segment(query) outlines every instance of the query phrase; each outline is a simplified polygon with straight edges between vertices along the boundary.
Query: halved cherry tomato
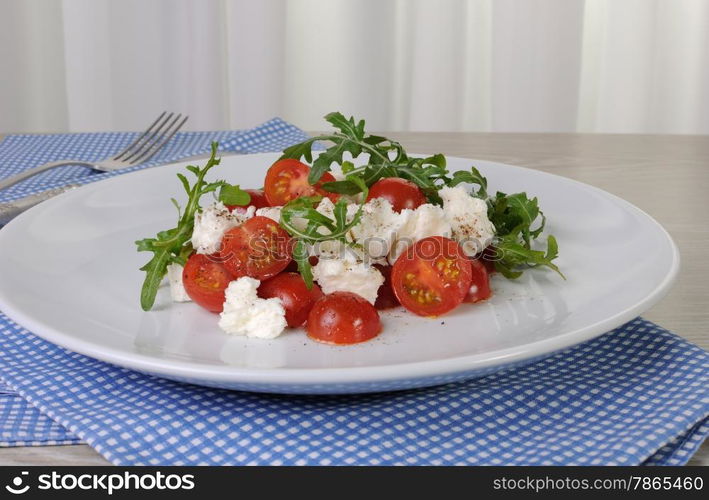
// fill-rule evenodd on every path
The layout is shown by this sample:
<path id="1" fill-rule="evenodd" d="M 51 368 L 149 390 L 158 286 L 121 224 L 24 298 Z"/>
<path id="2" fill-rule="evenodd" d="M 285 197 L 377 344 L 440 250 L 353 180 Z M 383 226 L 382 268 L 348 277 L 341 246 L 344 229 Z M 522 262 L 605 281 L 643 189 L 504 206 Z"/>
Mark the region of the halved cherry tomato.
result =
<path id="1" fill-rule="evenodd" d="M 261 280 L 269 279 L 284 270 L 291 260 L 293 242 L 287 232 L 271 219 L 263 216 L 255 216 L 241 225 L 227 231 L 223 237 L 220 252 L 220 256 L 224 266 L 235 278 L 246 276 Z"/>
<path id="2" fill-rule="evenodd" d="M 183 285 L 188 296 L 197 304 L 212 312 L 222 312 L 225 299 L 225 290 L 233 278 L 229 272 L 218 262 L 203 254 L 192 254 L 187 261 L 182 274 Z"/>
<path id="3" fill-rule="evenodd" d="M 472 278 L 470 288 L 463 302 L 473 303 L 488 299 L 492 294 L 490 284 L 489 275 L 483 260 L 479 259 L 469 259 L 471 264 Z"/>
<path id="4" fill-rule="evenodd" d="M 235 211 L 239 213 L 243 213 L 246 212 L 249 206 L 253 206 L 257 209 L 260 208 L 269 207 L 270 205 L 267 200 L 264 191 L 259 189 L 244 189 L 245 192 L 249 193 L 250 197 L 250 201 L 248 205 L 244 206 L 236 205 L 225 205 L 231 212 Z"/>
<path id="5" fill-rule="evenodd" d="M 415 314 L 423 316 L 438 316 L 450 311 L 461 303 L 470 289 L 472 272 L 470 261 L 458 243 L 448 238 L 440 236 L 433 236 L 418 241 L 399 257 L 393 266 L 391 279 L 395 295 L 404 307 Z"/>
<path id="6" fill-rule="evenodd" d="M 376 309 L 365 298 L 350 292 L 334 292 L 319 299 L 313 306 L 309 314 L 306 328 L 308 336 L 320 342 L 331 344 L 351 344 L 363 342 L 372 339 L 381 332 L 381 323 Z"/>
<path id="7" fill-rule="evenodd" d="M 376 264 L 373 266 L 378 269 L 384 277 L 385 281 L 379 288 L 377 294 L 377 298 L 374 305 L 376 309 L 383 310 L 393 308 L 399 306 L 399 302 L 394 293 L 391 282 L 391 266 Z"/>
<path id="8" fill-rule="evenodd" d="M 326 196 L 335 202 L 340 196 L 336 194 L 327 192 L 321 188 L 323 183 L 336 181 L 330 173 L 325 172 L 316 185 L 311 185 L 308 181 L 308 176 L 310 172 L 310 167 L 294 159 L 282 159 L 273 164 L 269 169 L 266 175 L 264 189 L 266 198 L 271 206 L 281 206 L 296 198 L 315 195 Z"/>
<path id="9" fill-rule="evenodd" d="M 266 281 L 262 282 L 258 290 L 259 296 L 263 298 L 270 298 L 275 297 L 279 298 L 286 312 L 285 316 L 289 327 L 299 327 L 306 321 L 314 303 L 324 295 L 317 284 L 313 284 L 313 287 L 309 290 L 300 274 L 296 273 L 282 273 Z"/>
<path id="10" fill-rule="evenodd" d="M 418 186 L 412 182 L 401 178 L 383 178 L 376 182 L 369 188 L 368 201 L 374 198 L 382 198 L 386 199 L 392 204 L 393 208 L 396 212 L 400 212 L 404 209 L 414 209 L 421 205 L 426 204 L 427 200 L 424 194 Z"/>

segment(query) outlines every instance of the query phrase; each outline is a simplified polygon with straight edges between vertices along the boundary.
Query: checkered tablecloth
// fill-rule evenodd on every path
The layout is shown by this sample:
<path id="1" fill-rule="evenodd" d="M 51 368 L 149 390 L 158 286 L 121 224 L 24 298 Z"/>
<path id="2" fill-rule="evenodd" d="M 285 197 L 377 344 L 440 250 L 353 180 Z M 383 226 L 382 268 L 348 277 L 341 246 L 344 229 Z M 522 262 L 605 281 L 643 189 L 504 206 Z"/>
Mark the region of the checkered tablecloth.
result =
<path id="1" fill-rule="evenodd" d="M 285 396 L 232 392 L 183 384 L 134 372 L 76 354 L 44 341 L 0 313 L 0 446 L 86 442 L 110 461 L 122 465 L 197 464 L 311 464 L 316 465 L 441 464 L 624 464 L 683 465 L 709 433 L 709 354 L 656 325 L 639 318 L 600 337 L 524 367 L 506 370 L 478 379 L 419 390 L 351 396 Z M 131 140 L 133 134 L 78 134 L 46 136 L 10 136 L 0 143 L 0 177 L 73 153 L 94 160 L 116 151 Z M 153 164 L 206 152 L 211 139 L 220 140 L 226 149 L 254 152 L 280 148 L 303 139 L 304 133 L 281 120 L 273 120 L 252 131 L 180 134 Z M 0 201 L 68 183 L 89 182 L 120 173 L 97 174 L 80 167 L 65 167 L 19 185 L 0 196 Z"/>

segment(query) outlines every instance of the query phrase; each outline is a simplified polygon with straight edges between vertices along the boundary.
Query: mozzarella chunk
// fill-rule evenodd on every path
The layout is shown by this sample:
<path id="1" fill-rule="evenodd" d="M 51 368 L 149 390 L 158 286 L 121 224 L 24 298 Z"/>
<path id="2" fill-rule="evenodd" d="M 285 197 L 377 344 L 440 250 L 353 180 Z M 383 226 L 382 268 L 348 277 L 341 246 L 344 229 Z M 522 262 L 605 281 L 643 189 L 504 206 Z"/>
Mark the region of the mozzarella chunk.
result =
<path id="1" fill-rule="evenodd" d="M 389 254 L 389 261 L 392 265 L 400 255 L 411 245 L 424 238 L 432 236 L 440 236 L 451 237 L 451 226 L 446 217 L 442 208 L 432 204 L 425 204 L 418 207 L 414 210 L 406 209 L 402 210 L 401 214 L 405 220 L 397 235 L 397 238 Z"/>
<path id="2" fill-rule="evenodd" d="M 316 242 L 309 245 L 309 255 L 316 256 L 320 259 L 344 259 L 354 261 L 373 263 L 382 263 L 380 259 L 373 259 L 364 253 L 361 248 L 351 246 L 339 240 L 324 240 L 326 241 Z"/>
<path id="3" fill-rule="evenodd" d="M 195 214 L 193 231 L 191 242 L 197 254 L 212 254 L 219 250 L 222 238 L 225 232 L 232 228 L 240 225 L 254 215 L 255 211 L 254 207 L 250 206 L 245 213 L 230 212 L 222 202 L 216 202 Z"/>
<path id="4" fill-rule="evenodd" d="M 230 334 L 265 339 L 277 338 L 286 328 L 285 310 L 279 298 L 262 299 L 257 296 L 257 290 L 260 282 L 250 277 L 242 277 L 230 283 L 225 292 L 224 310 L 220 315 L 219 325 L 225 332 Z"/>
<path id="5" fill-rule="evenodd" d="M 317 265 L 312 268 L 313 276 L 325 294 L 329 294 L 338 291 L 347 291 L 359 295 L 374 305 L 379 287 L 384 283 L 384 277 L 378 270 L 364 263 L 351 259 L 334 258 L 320 260 Z"/>
<path id="6" fill-rule="evenodd" d="M 400 214 L 394 211 L 390 202 L 384 199 L 376 198 L 364 204 L 360 222 L 350 230 L 346 237 L 349 242 L 356 243 L 355 248 L 338 241 L 327 241 L 316 244 L 313 248 L 313 254 L 319 256 L 334 257 L 359 260 L 369 264 L 376 263 L 386 263 L 386 258 L 396 238 L 397 233 L 407 219 L 407 214 Z M 325 197 L 315 209 L 329 218 L 334 220 L 334 203 Z M 358 204 L 350 204 L 347 208 L 346 219 L 348 223 L 352 221 L 358 210 Z"/>
<path id="7" fill-rule="evenodd" d="M 495 231 L 494 226 L 488 218 L 487 213 L 487 205 L 484 200 L 472 197 L 463 187 L 458 186 L 454 187 L 445 187 L 439 190 L 439 194 L 443 201 L 443 210 L 452 230 L 453 238 L 460 243 L 465 253 L 470 256 L 474 256 L 488 246 L 494 236 Z"/>
<path id="8" fill-rule="evenodd" d="M 361 246 L 366 255 L 375 259 L 383 259 L 388 255 L 397 238 L 398 234 L 410 218 L 410 213 L 397 213 L 389 201 L 382 198 L 375 198 L 364 204 L 361 220 L 350 232 L 351 237 L 354 242 Z"/>
<path id="9" fill-rule="evenodd" d="M 182 278 L 183 266 L 175 263 L 170 263 L 167 268 L 167 276 L 170 288 L 171 299 L 175 302 L 186 302 L 191 301 L 184 287 Z"/>

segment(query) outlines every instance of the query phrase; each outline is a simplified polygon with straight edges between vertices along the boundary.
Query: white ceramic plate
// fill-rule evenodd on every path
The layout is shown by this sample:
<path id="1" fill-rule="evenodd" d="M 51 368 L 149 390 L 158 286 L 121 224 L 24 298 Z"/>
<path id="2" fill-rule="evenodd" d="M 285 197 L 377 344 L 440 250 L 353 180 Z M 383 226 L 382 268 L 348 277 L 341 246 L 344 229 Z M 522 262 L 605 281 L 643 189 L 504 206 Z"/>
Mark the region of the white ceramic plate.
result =
<path id="1" fill-rule="evenodd" d="M 384 330 L 378 338 L 360 345 L 336 347 L 311 342 L 300 329 L 269 341 L 226 336 L 218 329 L 216 316 L 191 303 L 172 304 L 166 286 L 160 290 L 154 311 L 144 313 L 139 306 L 139 292 L 144 274 L 138 270 L 150 254 L 135 252 L 134 241 L 173 226 L 177 213 L 168 198 L 184 198 L 175 173 L 184 170 L 184 163 L 150 169 L 91 184 L 44 203 L 23 214 L 0 231 L 0 309 L 39 336 L 67 348 L 107 362 L 172 379 L 221 388 L 282 393 L 355 393 L 418 387 L 479 376 L 501 368 L 531 361 L 597 336 L 641 314 L 664 296 L 677 274 L 680 259 L 675 244 L 659 224 L 638 208 L 601 190 L 565 178 L 518 167 L 484 161 L 449 158 L 452 171 L 475 164 L 488 179 L 491 190 L 510 192 L 526 191 L 538 197 L 549 221 L 548 230 L 558 238 L 561 256 L 557 262 L 568 278 L 566 282 L 551 271 L 535 270 L 512 282 L 498 276 L 493 279 L 494 298 L 483 304 L 465 305 L 440 319 L 424 319 L 397 309 L 382 315 Z M 225 158 L 211 175 L 248 187 L 262 186 L 265 171 L 278 155 L 264 154 Z"/>

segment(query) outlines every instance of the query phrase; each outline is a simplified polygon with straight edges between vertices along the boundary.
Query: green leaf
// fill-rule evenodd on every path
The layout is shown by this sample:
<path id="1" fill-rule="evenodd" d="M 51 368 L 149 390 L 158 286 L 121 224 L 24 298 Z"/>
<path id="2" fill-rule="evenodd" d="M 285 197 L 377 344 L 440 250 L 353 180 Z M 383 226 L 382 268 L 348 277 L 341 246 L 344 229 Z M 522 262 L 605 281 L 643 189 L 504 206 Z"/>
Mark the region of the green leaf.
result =
<path id="1" fill-rule="evenodd" d="M 185 190 L 188 195 L 190 194 L 190 188 L 191 190 L 189 183 L 187 179 L 183 174 L 179 173 L 177 175 L 178 178 L 181 182 Z"/>
<path id="2" fill-rule="evenodd" d="M 312 162 L 312 147 L 318 138 L 311 138 L 302 142 L 289 147 L 284 150 L 281 159 L 289 158 L 292 159 L 297 159 L 304 158 L 308 163 Z"/>
<path id="3" fill-rule="evenodd" d="M 220 159 L 216 157 L 218 144 L 214 141 L 211 146 L 211 156 L 204 168 L 189 166 L 185 167 L 197 176 L 195 183 L 191 186 L 180 178 L 181 182 L 189 194 L 188 201 L 182 213 L 178 218 L 177 226 L 157 233 L 156 237 L 136 241 L 137 251 L 153 252 L 152 258 L 141 268 L 146 274 L 141 290 L 140 298 L 141 306 L 146 312 L 153 307 L 158 288 L 167 273 L 167 267 L 170 262 L 177 262 L 184 263 L 187 257 L 192 250 L 190 243 L 194 222 L 194 216 L 199 208 L 199 200 L 204 193 L 206 184 L 204 178 L 209 170 L 220 163 Z"/>
<path id="4" fill-rule="evenodd" d="M 487 199 L 487 179 L 473 166 L 470 171 L 455 171 L 452 178 L 448 183 L 449 186 L 453 187 L 459 184 L 464 183 L 474 184 L 479 186 L 478 190 L 476 191 L 475 196 L 483 199 Z"/>
<path id="5" fill-rule="evenodd" d="M 494 243 L 495 247 L 496 255 L 495 267 L 506 277 L 512 279 L 519 277 L 525 268 L 542 267 L 547 267 L 558 273 L 561 277 L 565 279 L 564 275 L 552 261 L 558 256 L 558 246 L 556 240 L 553 236 L 549 236 L 547 240 L 547 251 L 531 249 L 522 242 L 516 234 L 510 234 L 499 239 Z"/>
<path id="6" fill-rule="evenodd" d="M 353 117 L 347 119 L 339 112 L 332 112 L 324 116 L 325 120 L 332 124 L 336 128 L 340 130 L 345 135 L 357 140 L 362 140 L 364 137 L 364 129 L 365 123 L 363 119 L 356 123 Z"/>
<path id="7" fill-rule="evenodd" d="M 138 251 L 152 251 L 154 247 L 153 245 L 154 239 L 152 238 L 145 238 L 147 239 L 137 240 L 135 243 L 137 247 Z"/>
<path id="8" fill-rule="evenodd" d="M 344 227 L 347 223 L 346 219 L 347 215 L 347 208 L 348 204 L 343 198 L 337 201 L 334 207 L 333 213 L 335 219 L 336 227 Z"/>
<path id="9" fill-rule="evenodd" d="M 309 258 L 308 245 L 302 240 L 297 240 L 293 250 L 293 259 L 297 264 L 299 273 L 300 273 L 306 285 L 307 289 L 312 289 L 314 280 L 313 279 L 312 269 L 310 263 Z"/>
<path id="10" fill-rule="evenodd" d="M 446 165 L 446 157 L 442 154 L 439 153 L 432 156 L 423 159 L 423 164 L 435 165 L 436 166 L 445 169 Z"/>
<path id="11" fill-rule="evenodd" d="M 314 209 L 323 198 L 317 197 L 303 197 L 291 201 L 281 209 L 281 226 L 292 236 L 308 243 L 313 243 L 330 240 L 339 240 L 344 242 L 346 234 L 358 223 L 361 217 L 362 205 L 359 209 L 352 220 L 348 223 L 346 219 L 347 205 L 346 200 L 340 200 L 335 204 L 334 215 L 334 220 Z M 296 224 L 296 219 L 304 219 L 308 222 L 306 228 L 302 229 L 302 224 Z"/>
<path id="12" fill-rule="evenodd" d="M 178 219 L 181 215 L 181 208 L 178 202 L 175 198 L 170 198 L 171 201 L 176 208 L 178 213 Z"/>
<path id="13" fill-rule="evenodd" d="M 369 135 L 364 138 L 363 141 L 367 144 L 374 146 L 378 145 L 384 142 L 390 142 L 388 141 L 390 140 L 385 137 L 381 136 Z"/>
<path id="14" fill-rule="evenodd" d="M 364 204 L 368 196 L 369 192 L 368 187 L 364 180 L 360 177 L 355 175 L 348 175 L 346 178 L 346 182 L 349 182 L 357 186 L 358 190 L 362 193 L 362 199 Z"/>
<path id="15" fill-rule="evenodd" d="M 341 165 L 341 169 L 343 174 L 347 175 L 355 169 L 355 167 L 353 163 L 349 161 L 343 161 Z"/>
<path id="16" fill-rule="evenodd" d="M 251 200 L 249 193 L 241 189 L 239 185 L 224 184 L 220 188 L 218 199 L 226 205 L 247 206 Z"/>
<path id="17" fill-rule="evenodd" d="M 333 193 L 350 195 L 354 195 L 362 191 L 359 186 L 351 181 L 344 180 L 342 181 L 336 181 L 324 183 L 323 182 L 322 187 L 325 191 Z"/>
<path id="18" fill-rule="evenodd" d="M 332 140 L 335 144 L 319 154 L 313 163 L 308 179 L 311 184 L 316 184 L 320 179 L 324 173 L 330 170 L 333 163 L 339 164 L 343 162 L 343 154 L 350 153 L 353 157 L 357 157 L 362 152 L 362 148 L 360 144 L 354 140 L 351 140 L 346 137 L 337 136 L 333 136 Z"/>

